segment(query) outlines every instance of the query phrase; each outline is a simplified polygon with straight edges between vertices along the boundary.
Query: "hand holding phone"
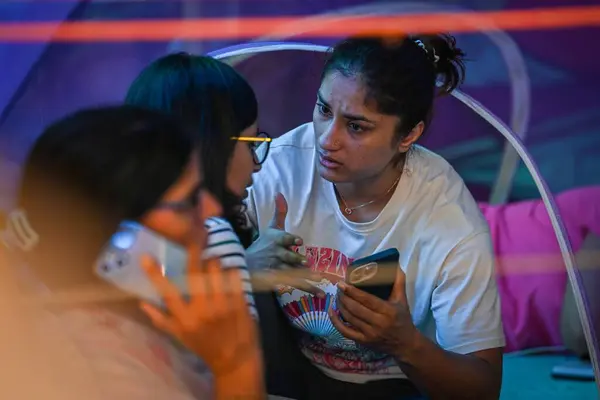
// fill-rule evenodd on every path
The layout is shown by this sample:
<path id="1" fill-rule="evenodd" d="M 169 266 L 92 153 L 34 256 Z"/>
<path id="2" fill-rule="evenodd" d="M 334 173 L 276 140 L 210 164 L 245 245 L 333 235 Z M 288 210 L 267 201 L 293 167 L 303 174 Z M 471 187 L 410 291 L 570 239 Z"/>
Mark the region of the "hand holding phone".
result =
<path id="1" fill-rule="evenodd" d="M 389 249 L 355 261 L 348 268 L 345 282 L 339 282 L 335 306 L 329 309 L 329 316 L 333 325 L 343 337 L 369 347 L 383 354 L 395 354 L 403 348 L 410 345 L 418 331 L 413 321 L 406 292 L 406 276 L 400 268 L 399 254 L 397 249 Z"/>
<path id="2" fill-rule="evenodd" d="M 114 285 L 122 290 L 151 303 L 158 306 L 164 305 L 161 297 L 154 286 L 140 266 L 140 260 L 143 255 L 148 255 L 154 258 L 160 265 L 163 276 L 167 277 L 180 291 L 187 295 L 186 269 L 187 257 L 186 249 L 173 243 L 155 232 L 135 222 L 123 222 L 116 233 L 112 237 L 97 260 L 95 268 L 96 274 L 106 281 Z"/>
<path id="3" fill-rule="evenodd" d="M 346 275 L 346 283 L 357 287 L 366 292 L 387 301 L 391 295 L 399 266 L 399 254 L 398 250 L 394 248 L 390 248 L 367 257 L 355 260 L 349 265 Z"/>

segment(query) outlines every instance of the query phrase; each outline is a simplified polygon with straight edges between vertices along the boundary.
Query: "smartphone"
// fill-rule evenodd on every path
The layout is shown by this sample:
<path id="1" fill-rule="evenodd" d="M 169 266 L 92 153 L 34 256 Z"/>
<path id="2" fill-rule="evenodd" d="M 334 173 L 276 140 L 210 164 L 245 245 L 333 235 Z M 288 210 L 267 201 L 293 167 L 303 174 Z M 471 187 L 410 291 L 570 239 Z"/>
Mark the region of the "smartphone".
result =
<path id="1" fill-rule="evenodd" d="M 399 265 L 399 252 L 396 248 L 391 248 L 354 261 L 348 267 L 346 275 L 346 283 L 359 288 L 364 291 L 387 301 L 391 295 L 397 272 Z"/>
<path id="2" fill-rule="evenodd" d="M 161 297 L 152 284 L 146 274 L 141 268 L 140 261 L 142 255 L 151 255 L 161 265 L 162 273 L 184 293 L 187 293 L 185 268 L 186 264 L 187 254 L 184 248 L 172 242 L 153 231 L 135 222 L 123 222 L 116 233 L 112 236 L 95 263 L 95 272 L 99 277 L 134 296 L 159 306 L 164 306 Z"/>

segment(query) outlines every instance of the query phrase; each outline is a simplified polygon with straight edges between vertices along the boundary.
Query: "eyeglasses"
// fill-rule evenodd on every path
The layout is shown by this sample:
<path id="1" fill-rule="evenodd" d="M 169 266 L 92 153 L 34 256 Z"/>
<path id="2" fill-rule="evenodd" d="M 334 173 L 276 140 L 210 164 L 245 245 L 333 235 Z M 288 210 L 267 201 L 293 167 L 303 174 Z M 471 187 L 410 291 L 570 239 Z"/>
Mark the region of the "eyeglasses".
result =
<path id="1" fill-rule="evenodd" d="M 232 140 L 247 142 L 249 144 L 253 154 L 254 162 L 257 166 L 263 164 L 266 160 L 269 151 L 272 138 L 265 132 L 260 132 L 254 137 L 247 137 L 243 136 L 237 137 L 231 137 Z"/>

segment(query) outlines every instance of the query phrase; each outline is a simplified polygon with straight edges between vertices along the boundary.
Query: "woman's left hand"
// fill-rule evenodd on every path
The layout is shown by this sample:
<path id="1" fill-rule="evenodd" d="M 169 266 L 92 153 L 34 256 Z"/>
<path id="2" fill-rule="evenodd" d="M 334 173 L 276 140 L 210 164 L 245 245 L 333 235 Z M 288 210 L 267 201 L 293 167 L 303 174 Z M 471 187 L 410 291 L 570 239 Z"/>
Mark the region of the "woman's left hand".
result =
<path id="1" fill-rule="evenodd" d="M 405 274 L 399 269 L 390 298 L 386 301 L 344 282 L 338 284 L 337 304 L 343 318 L 347 323 L 343 322 L 330 307 L 329 314 L 333 324 L 340 333 L 347 338 L 362 344 L 398 358 L 403 351 L 413 345 L 418 332 L 412 321 L 405 290 Z"/>

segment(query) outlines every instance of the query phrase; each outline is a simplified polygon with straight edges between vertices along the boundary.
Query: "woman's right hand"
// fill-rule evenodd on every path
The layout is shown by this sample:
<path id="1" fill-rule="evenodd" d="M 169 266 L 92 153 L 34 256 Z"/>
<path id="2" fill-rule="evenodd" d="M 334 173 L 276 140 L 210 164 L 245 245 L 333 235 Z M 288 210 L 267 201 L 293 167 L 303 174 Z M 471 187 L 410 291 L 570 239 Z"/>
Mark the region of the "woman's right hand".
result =
<path id="1" fill-rule="evenodd" d="M 249 313 L 243 288 L 243 283 L 238 269 L 232 268 L 222 269 L 218 259 L 201 261 L 202 250 L 199 245 L 193 244 L 188 249 L 188 278 L 189 300 L 184 299 L 178 288 L 162 275 L 161 268 L 152 257 L 144 256 L 141 263 L 149 278 L 163 299 L 166 307 L 164 312 L 149 304 L 143 303 L 142 308 L 156 327 L 172 335 L 190 350 L 202 358 L 211 370 L 215 378 L 217 399 L 241 398 L 256 399 L 264 398 L 262 355 L 259 345 L 257 324 Z"/>
<path id="2" fill-rule="evenodd" d="M 286 200 L 280 192 L 275 199 L 275 212 L 269 226 L 261 232 L 259 236 L 246 251 L 247 263 L 254 277 L 253 286 L 254 290 L 272 290 L 274 286 L 279 284 L 293 287 L 317 295 L 325 294 L 313 282 L 320 282 L 322 278 L 320 274 L 311 271 L 304 256 L 292 250 L 292 246 L 300 246 L 304 243 L 300 237 L 284 231 L 285 221 L 288 209 Z"/>

